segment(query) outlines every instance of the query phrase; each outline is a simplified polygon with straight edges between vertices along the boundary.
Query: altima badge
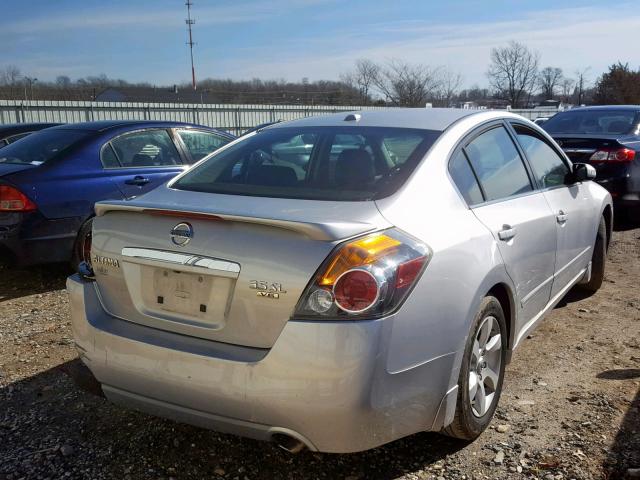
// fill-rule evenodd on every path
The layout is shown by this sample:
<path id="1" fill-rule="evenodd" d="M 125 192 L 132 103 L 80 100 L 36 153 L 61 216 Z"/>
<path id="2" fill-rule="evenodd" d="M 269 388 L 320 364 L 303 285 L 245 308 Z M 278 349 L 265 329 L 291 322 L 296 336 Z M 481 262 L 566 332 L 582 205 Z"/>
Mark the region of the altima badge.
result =
<path id="1" fill-rule="evenodd" d="M 174 226 L 170 233 L 172 242 L 178 246 L 183 246 L 189 243 L 189 242 L 193 237 L 193 227 L 188 223 L 184 222 L 178 224 Z"/>
<path id="2" fill-rule="evenodd" d="M 103 266 L 108 267 L 119 268 L 119 260 L 109 257 L 98 255 L 93 255 L 92 260 L 92 265 L 97 266 Z"/>
<path id="3" fill-rule="evenodd" d="M 279 299 L 281 295 L 287 293 L 283 288 L 281 283 L 270 283 L 266 281 L 251 280 L 249 285 L 251 289 L 257 290 L 257 296 L 261 297 L 265 297 L 275 299 Z"/>

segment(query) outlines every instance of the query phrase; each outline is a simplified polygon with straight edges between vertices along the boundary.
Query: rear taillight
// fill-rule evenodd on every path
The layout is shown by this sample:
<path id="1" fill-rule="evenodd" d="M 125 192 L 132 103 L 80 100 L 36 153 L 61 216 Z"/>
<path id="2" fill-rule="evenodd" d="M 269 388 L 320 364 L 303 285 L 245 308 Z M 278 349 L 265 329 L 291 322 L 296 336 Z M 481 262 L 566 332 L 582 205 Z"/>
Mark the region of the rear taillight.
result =
<path id="1" fill-rule="evenodd" d="M 389 314 L 400 306 L 417 281 L 431 257 L 429 247 L 395 228 L 362 237 L 339 245 L 319 269 L 314 278 L 303 294 L 296 309 L 295 318 L 353 319 L 362 318 L 374 318 Z"/>
<path id="2" fill-rule="evenodd" d="M 630 149 L 624 148 L 619 149 L 601 149 L 592 154 L 590 158 L 590 162 L 614 162 L 623 163 L 632 162 L 635 157 L 635 151 Z"/>
<path id="3" fill-rule="evenodd" d="M 22 212 L 36 210 L 36 205 L 25 195 L 20 190 L 8 185 L 0 185 L 0 211 Z"/>

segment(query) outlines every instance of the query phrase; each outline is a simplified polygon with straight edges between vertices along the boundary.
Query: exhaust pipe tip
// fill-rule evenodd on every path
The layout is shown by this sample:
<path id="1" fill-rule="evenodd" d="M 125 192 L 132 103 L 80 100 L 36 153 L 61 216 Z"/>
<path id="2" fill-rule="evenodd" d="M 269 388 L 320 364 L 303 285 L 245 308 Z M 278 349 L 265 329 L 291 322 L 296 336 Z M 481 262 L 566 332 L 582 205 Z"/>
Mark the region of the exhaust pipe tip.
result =
<path id="1" fill-rule="evenodd" d="M 281 433 L 276 433 L 272 435 L 272 439 L 277 446 L 286 451 L 292 454 L 296 454 L 299 453 L 307 447 L 301 440 L 287 434 Z"/>

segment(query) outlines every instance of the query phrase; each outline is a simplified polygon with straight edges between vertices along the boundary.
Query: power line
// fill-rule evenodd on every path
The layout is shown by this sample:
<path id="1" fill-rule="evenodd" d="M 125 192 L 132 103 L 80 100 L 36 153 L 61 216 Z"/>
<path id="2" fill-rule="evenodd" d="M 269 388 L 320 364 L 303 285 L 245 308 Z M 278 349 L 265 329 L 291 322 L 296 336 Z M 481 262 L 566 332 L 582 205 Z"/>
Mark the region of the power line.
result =
<path id="1" fill-rule="evenodd" d="M 193 90 L 196 90 L 196 82 L 195 73 L 193 52 L 193 48 L 194 44 L 192 34 L 192 27 L 195 23 L 195 20 L 191 19 L 191 9 L 192 3 L 190 0 L 186 0 L 187 12 L 188 16 L 186 22 L 188 29 L 189 36 L 189 40 L 187 43 L 190 49 L 191 66 L 192 76 L 192 84 Z"/>

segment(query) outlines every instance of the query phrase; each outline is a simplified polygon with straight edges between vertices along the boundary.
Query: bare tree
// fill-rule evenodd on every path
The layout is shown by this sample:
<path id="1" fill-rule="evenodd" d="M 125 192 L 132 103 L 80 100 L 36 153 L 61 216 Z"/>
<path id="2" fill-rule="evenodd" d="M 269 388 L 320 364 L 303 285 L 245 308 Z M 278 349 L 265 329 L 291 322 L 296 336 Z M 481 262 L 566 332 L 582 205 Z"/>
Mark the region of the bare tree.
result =
<path id="1" fill-rule="evenodd" d="M 381 68 L 373 83 L 382 95 L 390 102 L 395 105 L 409 107 L 424 107 L 429 99 L 433 97 L 440 84 L 437 71 L 428 66 L 419 64 L 411 64 L 396 59 L 388 62 L 386 66 Z"/>
<path id="2" fill-rule="evenodd" d="M 0 83 L 12 86 L 17 84 L 22 77 L 21 71 L 17 66 L 13 65 L 9 65 L 0 71 Z"/>
<path id="3" fill-rule="evenodd" d="M 530 51 L 525 45 L 511 40 L 507 47 L 494 48 L 491 52 L 491 63 L 487 73 L 491 86 L 499 93 L 507 97 L 513 107 L 519 107 L 524 105 L 530 96 L 536 82 L 539 59 L 539 53 Z"/>
<path id="4" fill-rule="evenodd" d="M 437 97 L 443 107 L 451 107 L 452 102 L 459 90 L 461 86 L 463 78 L 461 74 L 443 67 L 438 73 L 439 79 L 439 86 L 437 90 Z"/>
<path id="5" fill-rule="evenodd" d="M 555 94 L 556 87 L 560 84 L 563 78 L 563 73 L 561 68 L 553 67 L 546 67 L 539 72 L 538 82 L 541 92 L 545 99 L 553 99 Z"/>
<path id="6" fill-rule="evenodd" d="M 562 92 L 562 97 L 564 102 L 568 102 L 572 92 L 572 90 L 575 84 L 575 80 L 568 78 L 563 78 L 561 83 L 560 85 Z"/>
<path id="7" fill-rule="evenodd" d="M 367 103 L 371 100 L 370 95 L 376 79 L 380 74 L 380 66 L 374 62 L 368 59 L 359 59 L 356 62 L 354 71 L 348 73 L 341 76 L 341 80 L 345 83 L 359 90 L 361 97 L 361 102 Z"/>

